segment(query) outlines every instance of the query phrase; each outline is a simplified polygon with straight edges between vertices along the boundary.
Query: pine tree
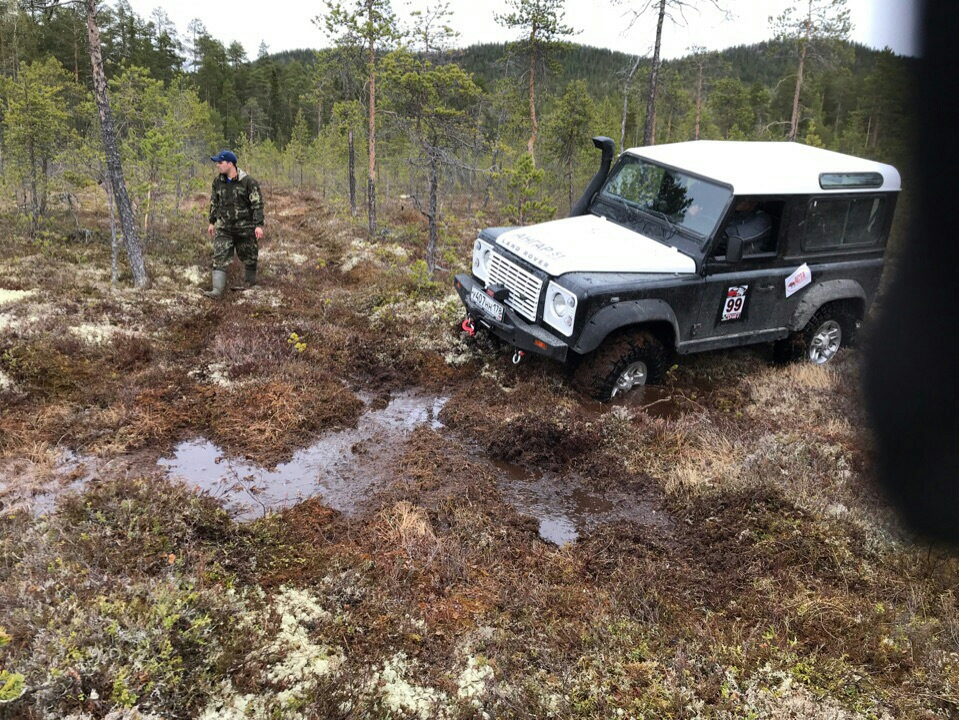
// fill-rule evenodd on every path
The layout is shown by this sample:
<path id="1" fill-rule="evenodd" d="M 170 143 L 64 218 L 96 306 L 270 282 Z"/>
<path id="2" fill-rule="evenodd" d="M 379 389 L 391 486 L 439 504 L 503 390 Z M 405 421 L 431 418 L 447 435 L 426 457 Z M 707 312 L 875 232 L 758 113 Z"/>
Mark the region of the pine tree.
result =
<path id="1" fill-rule="evenodd" d="M 595 109 L 593 100 L 588 93 L 585 81 L 577 80 L 569 83 L 563 96 L 558 102 L 546 122 L 546 147 L 550 154 L 557 159 L 563 168 L 568 192 L 569 205 L 571 210 L 574 202 L 573 189 L 574 167 L 577 156 L 592 146 L 589 133 L 595 122 Z"/>
<path id="2" fill-rule="evenodd" d="M 399 39 L 400 35 L 396 19 L 389 0 L 353 0 L 352 7 L 333 0 L 325 0 L 328 12 L 324 18 L 316 18 L 315 22 L 323 27 L 341 46 L 364 47 L 367 53 L 368 105 L 368 157 L 369 161 L 368 184 L 368 228 L 371 239 L 376 236 L 376 55 L 378 44 L 381 49 Z"/>
<path id="3" fill-rule="evenodd" d="M 779 16 L 770 20 L 778 39 L 794 46 L 797 56 L 796 77 L 788 139 L 792 141 L 796 140 L 800 121 L 800 100 L 807 63 L 810 59 L 821 60 L 826 57 L 826 53 L 835 48 L 837 42 L 847 40 L 852 27 L 846 0 L 805 0 L 799 4 L 806 11 L 797 16 L 797 8 L 793 6 L 789 7 Z"/>
<path id="4" fill-rule="evenodd" d="M 512 46 L 526 55 L 528 61 L 529 105 L 531 132 L 527 145 L 527 153 L 535 168 L 535 145 L 538 134 L 538 123 L 536 111 L 536 92 L 535 79 L 539 65 L 556 69 L 551 63 L 551 57 L 557 50 L 567 46 L 559 38 L 574 34 L 573 28 L 563 24 L 565 0 L 509 0 L 508 4 L 512 11 L 504 15 L 496 15 L 497 22 L 509 29 L 519 29 L 524 36 Z"/>

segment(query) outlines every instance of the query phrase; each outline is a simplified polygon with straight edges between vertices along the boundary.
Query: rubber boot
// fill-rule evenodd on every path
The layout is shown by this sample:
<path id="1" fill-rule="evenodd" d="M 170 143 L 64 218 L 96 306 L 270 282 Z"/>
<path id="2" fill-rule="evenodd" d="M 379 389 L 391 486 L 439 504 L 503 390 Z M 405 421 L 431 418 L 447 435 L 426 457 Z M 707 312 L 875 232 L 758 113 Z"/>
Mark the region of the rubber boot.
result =
<path id="1" fill-rule="evenodd" d="M 244 283 L 247 288 L 253 288 L 257 283 L 257 266 L 249 267 L 244 266 Z"/>
<path id="2" fill-rule="evenodd" d="M 218 300 L 222 298 L 226 287 L 227 275 L 226 271 L 220 270 L 214 270 L 212 274 L 212 290 L 203 292 L 205 296 Z"/>

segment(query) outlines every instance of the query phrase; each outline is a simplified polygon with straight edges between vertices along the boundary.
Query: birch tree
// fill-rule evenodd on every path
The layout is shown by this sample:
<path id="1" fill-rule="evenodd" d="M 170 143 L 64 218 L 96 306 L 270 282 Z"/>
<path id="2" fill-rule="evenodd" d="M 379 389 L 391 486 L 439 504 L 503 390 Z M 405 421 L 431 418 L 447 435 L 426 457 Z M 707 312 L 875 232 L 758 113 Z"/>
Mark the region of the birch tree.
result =
<path id="1" fill-rule="evenodd" d="M 109 188 L 113 195 L 134 280 L 134 285 L 138 288 L 149 287 L 149 279 L 144 262 L 143 255 L 135 218 L 127 189 L 114 126 L 102 56 L 99 27 L 97 20 L 97 0 L 84 0 L 95 100 L 98 111 L 106 161 Z"/>

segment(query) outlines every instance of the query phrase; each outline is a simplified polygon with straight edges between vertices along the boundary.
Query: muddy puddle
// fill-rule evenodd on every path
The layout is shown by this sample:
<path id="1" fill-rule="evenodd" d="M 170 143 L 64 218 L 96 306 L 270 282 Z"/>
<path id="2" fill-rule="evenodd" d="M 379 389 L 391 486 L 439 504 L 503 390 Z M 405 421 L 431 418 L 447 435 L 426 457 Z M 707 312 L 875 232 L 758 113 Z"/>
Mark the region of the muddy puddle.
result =
<path id="1" fill-rule="evenodd" d="M 309 447 L 296 452 L 289 461 L 278 465 L 272 470 L 225 455 L 219 447 L 207 440 L 199 439 L 182 443 L 175 448 L 172 457 L 162 458 L 157 462 L 172 477 L 178 478 L 223 501 L 226 508 L 239 520 L 249 520 L 320 495 L 326 505 L 347 515 L 354 515 L 362 509 L 371 492 L 383 488 L 395 480 L 392 469 L 404 450 L 405 443 L 411 432 L 420 425 L 427 424 L 436 429 L 443 427 L 437 418 L 448 398 L 422 395 L 415 392 L 403 392 L 391 396 L 385 407 L 376 408 L 369 405 L 356 427 L 324 433 Z"/>
<path id="2" fill-rule="evenodd" d="M 659 385 L 652 385 L 635 388 L 607 403 L 603 403 L 587 400 L 583 402 L 584 409 L 599 416 L 614 407 L 622 407 L 632 412 L 641 412 L 651 417 L 667 420 L 675 420 L 687 413 L 702 410 L 702 406 L 697 402 L 698 398 L 710 394 L 713 390 L 712 384 L 704 382 L 687 383 L 683 390 Z"/>
<path id="3" fill-rule="evenodd" d="M 61 452 L 56 463 L 39 474 L 30 463 L 0 467 L 0 507 L 8 511 L 20 507 L 38 516 L 53 511 L 57 498 L 68 492 L 80 491 L 95 479 L 160 473 L 182 481 L 218 499 L 237 520 L 248 521 L 319 496 L 325 505 L 353 517 L 365 510 L 371 497 L 397 480 L 394 470 L 405 449 L 411 432 L 424 425 L 440 432 L 444 427 L 438 418 L 449 398 L 410 389 L 376 401 L 366 397 L 367 409 L 354 427 L 323 433 L 308 447 L 294 453 L 290 460 L 271 469 L 228 455 L 212 442 L 201 437 L 178 444 L 170 455 L 153 462 L 131 456 L 103 460 Z M 541 538 L 561 546 L 602 525 L 616 521 L 667 527 L 670 521 L 654 500 L 635 490 L 595 489 L 586 477 L 542 472 L 500 461 L 492 463 L 502 497 L 520 513 L 537 519 Z M 476 462 L 491 463 L 481 449 L 474 448 Z M 597 412 L 609 411 L 608 406 L 598 406 Z"/>
<path id="4" fill-rule="evenodd" d="M 16 460 L 5 462 L 0 468 L 0 510 L 6 512 L 26 510 L 38 516 L 50 512 L 54 509 L 57 498 L 66 493 L 80 491 L 97 476 L 99 467 L 105 464 L 96 459 L 79 456 L 68 450 L 61 450 L 57 456 L 44 458 L 40 463 L 26 460 Z"/>
<path id="5" fill-rule="evenodd" d="M 562 475 L 551 473 L 541 473 L 506 462 L 497 461 L 492 464 L 496 468 L 498 486 L 505 500 L 520 512 L 539 520 L 539 533 L 542 538 L 559 546 L 575 541 L 581 536 L 607 523 L 626 522 L 668 530 L 672 522 L 654 499 L 637 490 L 597 489 L 586 478 L 576 475 Z"/>

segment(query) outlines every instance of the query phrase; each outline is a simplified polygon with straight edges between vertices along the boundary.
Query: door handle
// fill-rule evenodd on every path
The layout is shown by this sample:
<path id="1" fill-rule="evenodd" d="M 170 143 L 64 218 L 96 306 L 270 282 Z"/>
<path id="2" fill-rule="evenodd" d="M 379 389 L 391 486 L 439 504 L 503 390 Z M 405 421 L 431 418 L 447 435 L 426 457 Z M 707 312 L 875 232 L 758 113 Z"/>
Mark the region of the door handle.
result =
<path id="1" fill-rule="evenodd" d="M 768 284 L 770 285 L 761 285 L 757 286 L 757 290 L 760 291 L 769 291 L 774 290 L 776 286 L 772 284 Z"/>

